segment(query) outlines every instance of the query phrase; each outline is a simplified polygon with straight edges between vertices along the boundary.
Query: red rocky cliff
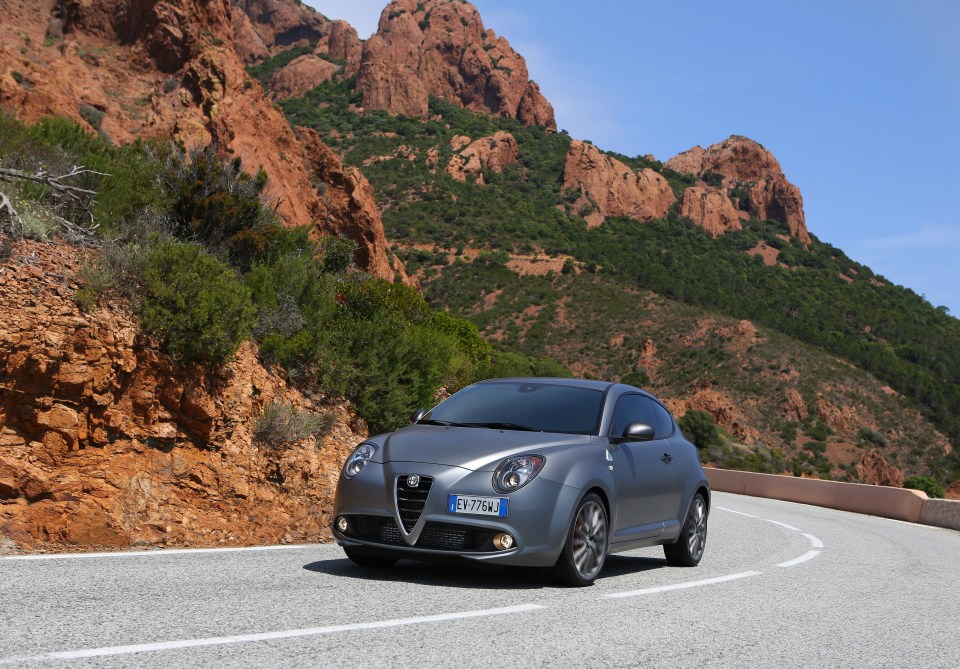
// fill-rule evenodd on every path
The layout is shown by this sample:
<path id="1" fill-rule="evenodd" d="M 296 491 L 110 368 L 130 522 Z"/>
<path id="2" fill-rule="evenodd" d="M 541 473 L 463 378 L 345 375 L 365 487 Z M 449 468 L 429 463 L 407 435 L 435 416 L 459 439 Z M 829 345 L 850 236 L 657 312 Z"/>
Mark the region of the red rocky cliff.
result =
<path id="1" fill-rule="evenodd" d="M 120 303 L 106 303 L 89 313 L 80 312 L 73 299 L 79 252 L 74 248 L 22 241 L 13 248 L 12 258 L 0 264 L 0 464 L 0 536 L 14 541 L 22 548 L 157 545 L 199 546 L 313 542 L 329 538 L 330 509 L 340 463 L 366 433 L 350 406 L 308 389 L 295 390 L 282 376 L 259 365 L 253 345 L 244 344 L 231 362 L 218 371 L 178 366 L 160 352 L 151 340 L 139 334 L 134 318 Z M 279 403 L 315 413 L 333 413 L 331 432 L 273 449 L 254 438 L 255 424 L 267 403 Z"/>
<path id="2" fill-rule="evenodd" d="M 291 225 L 316 225 L 318 234 L 336 230 L 355 230 L 366 251 L 366 270 L 377 276 L 390 279 L 396 276 L 388 256 L 379 215 L 370 215 L 363 220 L 374 229 L 362 229 L 358 221 L 334 219 L 328 199 L 360 197 L 364 191 L 338 192 L 336 185 L 325 184 L 320 193 L 314 184 L 323 180 L 313 169 L 316 162 L 256 82 L 250 79 L 234 46 L 237 12 L 228 0 L 173 0 L 152 3 L 146 0 L 57 0 L 3 0 L 0 30 L 0 107 L 29 123 L 51 114 L 71 118 L 123 144 L 140 137 L 175 138 L 191 149 L 215 143 L 227 154 L 241 157 L 247 170 L 263 167 L 270 178 L 266 193 L 279 203 L 279 214 Z M 271 44 L 294 37 L 297 29 L 275 32 Z M 251 0 L 248 5 L 297 8 L 295 2 L 256 3 Z M 362 208 L 375 213 L 376 208 L 372 198 Z M 370 240 L 384 240 L 381 246 L 369 247 Z"/>
<path id="3" fill-rule="evenodd" d="M 733 136 L 723 142 L 711 146 L 705 150 L 697 146 L 669 160 L 665 166 L 676 171 L 701 177 L 721 178 L 721 192 L 731 199 L 734 207 L 762 219 L 778 220 L 787 223 L 792 234 L 805 244 L 811 241 L 805 222 L 802 197 L 798 188 L 787 181 L 780 165 L 771 153 L 755 141 L 741 136 Z M 725 227 L 720 218 L 720 208 L 716 209 L 717 214 L 698 220 L 697 215 L 703 216 L 703 210 L 698 211 L 691 206 L 685 214 L 709 229 L 719 229 Z"/>
<path id="4" fill-rule="evenodd" d="M 694 186 L 683 191 L 679 214 L 688 217 L 714 236 L 727 232 L 743 229 L 739 214 L 730 199 L 723 193 L 714 188 Z"/>
<path id="5" fill-rule="evenodd" d="M 604 154 L 592 144 L 575 140 L 571 144 L 566 158 L 563 177 L 563 190 L 579 195 L 573 206 L 574 212 L 583 217 L 591 227 L 600 225 L 608 216 L 621 216 L 644 221 L 665 216 L 676 199 L 670 186 L 664 177 L 651 169 L 634 170 L 622 162 Z"/>
<path id="6" fill-rule="evenodd" d="M 470 3 L 459 0 L 394 0 L 383 11 L 377 32 L 364 45 L 357 86 L 363 93 L 363 107 L 419 117 L 428 114 L 428 96 L 438 97 L 471 110 L 515 118 L 525 124 L 557 129 L 552 107 L 529 77 L 525 61 L 505 40 L 484 27 L 478 12 Z"/>
<path id="7" fill-rule="evenodd" d="M 445 171 L 455 179 L 462 182 L 467 182 L 467 176 L 472 177 L 479 186 L 484 184 L 483 171 L 503 172 L 504 168 L 517 163 L 519 159 L 519 150 L 515 138 L 508 132 L 500 131 L 491 136 L 484 137 L 470 143 L 451 158 Z"/>
<path id="8" fill-rule="evenodd" d="M 315 45 L 314 52 L 345 62 L 347 77 L 355 74 L 359 66 L 363 44 L 354 29 L 344 21 L 331 21 L 310 7 L 295 0 L 230 0 L 233 8 L 234 44 L 244 63 L 251 64 L 293 46 Z"/>

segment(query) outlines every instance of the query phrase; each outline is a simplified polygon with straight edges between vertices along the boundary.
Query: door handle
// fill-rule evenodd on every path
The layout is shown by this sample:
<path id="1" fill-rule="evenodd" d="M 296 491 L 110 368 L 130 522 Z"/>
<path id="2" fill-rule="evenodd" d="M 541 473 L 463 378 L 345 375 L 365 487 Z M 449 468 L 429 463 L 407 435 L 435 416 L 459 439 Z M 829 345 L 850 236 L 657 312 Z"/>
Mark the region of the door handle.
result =
<path id="1" fill-rule="evenodd" d="M 665 453 L 661 458 L 661 459 L 664 463 L 669 464 L 673 459 L 673 455 L 672 457 L 669 453 Z"/>

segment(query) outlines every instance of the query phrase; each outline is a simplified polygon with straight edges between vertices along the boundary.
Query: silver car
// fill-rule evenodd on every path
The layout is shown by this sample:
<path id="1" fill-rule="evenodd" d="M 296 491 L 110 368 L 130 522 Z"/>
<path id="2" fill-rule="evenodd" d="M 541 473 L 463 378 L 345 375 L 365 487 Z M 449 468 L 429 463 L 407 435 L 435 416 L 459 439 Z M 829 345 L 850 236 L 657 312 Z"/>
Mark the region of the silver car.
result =
<path id="1" fill-rule="evenodd" d="M 669 412 L 655 397 L 635 387 L 599 381 L 545 378 L 517 378 L 483 381 L 459 391 L 429 411 L 417 411 L 410 426 L 366 440 L 346 459 L 337 488 L 332 534 L 351 560 L 361 566 L 387 566 L 399 559 L 460 558 L 503 565 L 550 567 L 561 582 L 576 586 L 590 585 L 601 572 L 608 553 L 662 544 L 668 564 L 697 566 L 704 552 L 711 492 L 694 446 L 681 434 Z"/>

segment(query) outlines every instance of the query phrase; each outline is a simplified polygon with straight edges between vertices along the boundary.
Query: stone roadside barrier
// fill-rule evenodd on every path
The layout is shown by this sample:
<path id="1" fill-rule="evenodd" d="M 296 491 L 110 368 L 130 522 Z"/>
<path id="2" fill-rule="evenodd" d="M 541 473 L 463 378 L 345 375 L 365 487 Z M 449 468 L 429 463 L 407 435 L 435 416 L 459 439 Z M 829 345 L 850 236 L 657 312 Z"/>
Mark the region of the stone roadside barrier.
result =
<path id="1" fill-rule="evenodd" d="M 922 491 L 908 489 L 812 479 L 710 468 L 704 468 L 712 490 L 783 500 L 952 529 L 960 531 L 960 501 L 931 499 Z"/>

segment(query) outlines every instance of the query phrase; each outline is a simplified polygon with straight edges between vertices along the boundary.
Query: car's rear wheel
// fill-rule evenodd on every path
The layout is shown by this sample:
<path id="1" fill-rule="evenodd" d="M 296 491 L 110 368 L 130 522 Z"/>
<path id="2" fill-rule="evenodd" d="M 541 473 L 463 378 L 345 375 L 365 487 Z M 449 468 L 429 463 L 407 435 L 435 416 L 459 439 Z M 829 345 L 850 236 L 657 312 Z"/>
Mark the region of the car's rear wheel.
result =
<path id="1" fill-rule="evenodd" d="M 344 546 L 343 548 L 348 558 L 357 565 L 362 567 L 383 568 L 392 566 L 397 560 L 397 559 L 360 548 Z"/>
<path id="2" fill-rule="evenodd" d="M 561 583 L 577 587 L 590 586 L 602 570 L 606 558 L 608 545 L 608 520 L 606 510 L 600 498 L 596 495 L 591 493 L 580 502 L 566 537 L 566 541 L 554 569 L 554 574 Z"/>
<path id="3" fill-rule="evenodd" d="M 667 561 L 670 565 L 691 567 L 696 566 L 701 559 L 705 548 L 707 533 L 707 522 L 708 516 L 706 503 L 701 493 L 697 493 L 693 500 L 686 520 L 677 541 L 672 544 L 664 544 L 664 551 Z"/>

